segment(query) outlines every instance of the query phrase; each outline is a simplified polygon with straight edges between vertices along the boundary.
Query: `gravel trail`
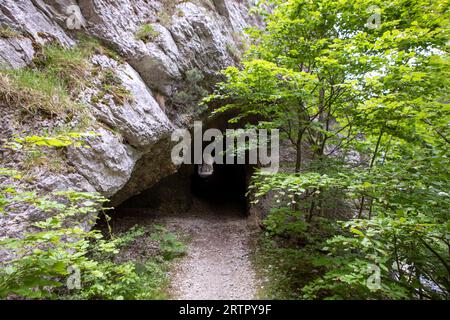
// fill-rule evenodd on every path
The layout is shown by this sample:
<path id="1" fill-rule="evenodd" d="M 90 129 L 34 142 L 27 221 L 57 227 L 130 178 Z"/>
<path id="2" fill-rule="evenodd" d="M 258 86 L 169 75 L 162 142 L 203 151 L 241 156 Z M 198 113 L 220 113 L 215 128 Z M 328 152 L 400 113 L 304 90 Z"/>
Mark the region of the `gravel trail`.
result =
<path id="1" fill-rule="evenodd" d="M 191 238 L 186 256 L 176 265 L 171 288 L 176 299 L 191 299 L 195 300 L 210 299 L 216 300 L 227 299 L 254 299 L 256 295 L 257 285 L 255 273 L 250 260 L 250 244 L 252 231 L 247 218 L 242 216 L 236 208 L 229 208 L 223 207 L 203 208 L 206 212 L 199 210 L 189 219 L 181 219 L 184 225 L 183 230 L 188 233 Z"/>
<path id="2" fill-rule="evenodd" d="M 190 299 L 195 300 L 247 300 L 256 299 L 258 285 L 254 269 L 251 262 L 251 242 L 254 237 L 255 229 L 236 204 L 225 204 L 209 203 L 195 198 L 191 209 L 187 212 L 163 214 L 141 212 L 137 215 L 127 215 L 116 217 L 115 224 L 125 230 L 136 224 L 141 226 L 158 224 L 163 225 L 170 231 L 188 238 L 187 253 L 184 257 L 175 260 L 174 265 L 170 274 L 171 282 L 169 289 L 170 295 L 173 299 L 184 300 Z"/>

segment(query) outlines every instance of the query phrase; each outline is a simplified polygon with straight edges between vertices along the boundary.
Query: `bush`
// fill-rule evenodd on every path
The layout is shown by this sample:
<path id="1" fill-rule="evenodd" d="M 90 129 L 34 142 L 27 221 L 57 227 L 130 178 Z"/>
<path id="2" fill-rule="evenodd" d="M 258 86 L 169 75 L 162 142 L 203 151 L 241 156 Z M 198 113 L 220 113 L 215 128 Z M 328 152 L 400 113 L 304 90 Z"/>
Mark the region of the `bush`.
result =
<path id="1" fill-rule="evenodd" d="M 114 259 L 123 249 L 137 238 L 145 235 L 145 230 L 135 227 L 123 234 L 107 240 L 98 230 L 91 230 L 97 215 L 106 201 L 104 197 L 96 193 L 68 191 L 52 192 L 42 196 L 22 184 L 22 176 L 19 172 L 5 168 L 0 168 L 0 214 L 10 215 L 30 208 L 36 210 L 43 217 L 30 225 L 24 233 L 17 237 L 0 237 L 0 250 L 2 257 L 0 264 L 0 298 L 33 299 L 161 299 L 166 297 L 165 289 L 168 283 L 167 273 L 169 265 L 167 261 L 181 254 L 185 249 L 184 245 L 162 227 L 158 227 L 152 236 L 160 243 L 161 254 L 149 257 L 142 264 L 131 261 L 118 262 Z M 67 137 L 29 137 L 17 140 L 8 145 L 18 147 L 26 145 L 45 146 L 51 148 L 59 148 L 74 144 L 79 145 L 82 134 L 72 134 Z"/>
<path id="2" fill-rule="evenodd" d="M 186 252 L 186 245 L 180 242 L 174 234 L 170 233 L 162 226 L 156 225 L 155 228 L 156 231 L 151 235 L 151 239 L 159 243 L 161 253 L 165 260 L 171 260 L 177 257 L 183 256 Z"/>
<path id="3" fill-rule="evenodd" d="M 39 196 L 33 192 L 19 193 L 10 186 L 4 186 L 2 190 L 0 201 L 1 211 L 9 212 L 8 208 L 23 203 L 31 204 L 47 214 L 48 218 L 33 224 L 34 231 L 28 232 L 19 238 L 1 238 L 0 243 L 0 250 L 8 253 L 0 263 L 0 298 L 4 298 L 89 299 L 158 299 L 166 297 L 165 288 L 168 282 L 166 274 L 169 265 L 162 259 L 157 257 L 147 260 L 143 265 L 130 261 L 115 263 L 113 257 L 119 253 L 120 249 L 142 234 L 140 230 L 135 228 L 121 236 L 106 241 L 98 230 L 86 231 L 86 227 L 80 220 L 92 225 L 96 219 L 89 219 L 106 199 L 95 193 L 81 193 L 72 191 L 53 193 L 47 196 Z M 180 244 L 175 242 L 173 236 L 166 234 L 161 238 L 164 255 L 172 257 L 178 252 Z M 70 281 L 77 273 L 80 287 L 69 287 Z M 2 170 L 0 174 L 6 174 L 8 170 Z"/>
<path id="4" fill-rule="evenodd" d="M 69 274 L 69 268 L 74 268 L 85 271 L 93 272 L 102 266 L 88 258 L 88 253 L 92 248 L 88 240 L 95 239 L 100 239 L 101 235 L 95 231 L 85 231 L 85 227 L 76 220 L 87 219 L 99 209 L 98 205 L 106 200 L 97 194 L 68 191 L 64 192 L 56 192 L 47 196 L 40 196 L 33 192 L 18 192 L 13 186 L 2 186 L 1 200 L 2 212 L 11 212 L 11 207 L 19 207 L 23 205 L 30 205 L 41 211 L 47 217 L 31 226 L 35 230 L 26 232 L 22 237 L 15 238 L 5 237 L 0 240 L 1 251 L 6 253 L 0 263 L 0 298 L 6 298 L 12 296 L 24 298 L 51 298 L 55 296 L 55 289 L 62 286 L 64 280 Z M 100 246 L 98 250 L 114 250 L 114 247 Z M 92 220 L 87 222 L 93 224 Z M 3 170 L 3 175 L 7 172 Z"/>

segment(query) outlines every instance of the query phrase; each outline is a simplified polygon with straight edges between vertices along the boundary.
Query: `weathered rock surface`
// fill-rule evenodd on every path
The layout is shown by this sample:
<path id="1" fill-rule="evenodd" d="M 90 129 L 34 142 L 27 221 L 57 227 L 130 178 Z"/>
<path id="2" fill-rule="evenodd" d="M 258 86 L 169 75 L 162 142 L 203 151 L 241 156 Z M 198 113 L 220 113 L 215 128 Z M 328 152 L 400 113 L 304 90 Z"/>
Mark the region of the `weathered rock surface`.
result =
<path id="1" fill-rule="evenodd" d="M 257 23 L 256 19 L 248 15 L 249 1 L 232 0 L 196 1 L 148 0 L 1 0 L 0 5 L 0 27 L 8 27 L 18 32 L 17 36 L 2 37 L 0 32 L 0 66 L 10 68 L 22 68 L 31 64 L 38 48 L 55 40 L 65 46 L 74 46 L 76 35 L 83 33 L 98 38 L 119 53 L 123 59 L 119 62 L 100 54 L 94 56 L 92 63 L 100 68 L 112 70 L 132 96 L 121 103 L 106 95 L 101 99 L 93 99 L 102 89 L 100 83 L 95 83 L 80 96 L 95 123 L 91 128 L 99 134 L 88 141 L 89 148 L 68 148 L 63 158 L 67 167 L 59 173 L 50 174 L 43 169 L 33 169 L 34 185 L 40 190 L 72 189 L 86 191 L 97 191 L 112 199 L 115 205 L 151 186 L 178 169 L 170 161 L 170 133 L 192 111 L 188 108 L 171 110 L 171 102 L 176 92 L 187 88 L 185 73 L 197 67 L 204 75 L 205 88 L 210 88 L 214 82 L 220 79 L 219 70 L 237 62 L 233 51 L 242 46 L 240 34 L 244 28 Z M 18 113 L 0 102 L 1 122 L 0 139 L 7 139 L 18 133 L 37 132 L 42 128 L 51 129 L 61 124 L 36 117 L 24 121 Z M 24 212 L 13 224 L 6 218 L 0 218 L 0 234 L 11 234 L 26 226 L 28 212 Z M 136 38 L 135 33 L 145 24 L 151 24 L 156 36 L 145 42 Z M 77 5 L 82 15 L 82 30 L 72 30 L 67 22 L 74 19 L 73 5 Z M 0 167 L 14 164 L 18 160 L 1 150 Z"/>
<path id="2" fill-rule="evenodd" d="M 8 67 L 16 69 L 25 67 L 31 63 L 35 53 L 31 40 L 27 38 L 23 38 L 3 39 L 0 38 L 0 65 L 4 65 Z"/>

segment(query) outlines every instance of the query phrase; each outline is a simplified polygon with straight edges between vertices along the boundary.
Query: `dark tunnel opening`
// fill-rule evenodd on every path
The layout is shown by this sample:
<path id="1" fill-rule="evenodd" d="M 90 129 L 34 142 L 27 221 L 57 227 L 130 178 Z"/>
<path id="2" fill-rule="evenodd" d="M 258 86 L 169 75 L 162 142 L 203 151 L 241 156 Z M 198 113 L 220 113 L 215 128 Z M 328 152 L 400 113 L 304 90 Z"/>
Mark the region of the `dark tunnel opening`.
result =
<path id="1" fill-rule="evenodd" d="M 226 203 L 235 203 L 241 206 L 245 211 L 246 199 L 245 195 L 247 187 L 247 169 L 245 165 L 236 165 L 214 164 L 213 167 L 213 172 L 210 176 L 204 177 L 198 174 L 198 167 L 196 164 L 194 172 L 191 176 L 191 191 L 194 196 L 214 204 L 220 205 Z"/>
<path id="2" fill-rule="evenodd" d="M 246 195 L 250 177 L 253 171 L 253 166 L 249 165 L 237 164 L 235 156 L 235 164 L 220 164 L 214 163 L 212 174 L 206 176 L 198 173 L 201 165 L 189 164 L 182 164 L 177 172 L 163 179 L 153 186 L 137 195 L 133 196 L 118 206 L 111 212 L 110 216 L 119 216 L 166 213 L 180 213 L 195 209 L 194 203 L 200 201 L 207 204 L 212 208 L 229 208 L 237 210 L 244 215 L 248 215 L 248 206 Z M 221 114 L 213 119 L 203 129 L 211 128 L 232 129 L 241 128 L 242 124 L 229 124 L 230 115 Z M 204 142 L 204 148 L 211 142 Z"/>
<path id="3" fill-rule="evenodd" d="M 246 193 L 249 174 L 249 168 L 245 165 L 224 165 L 214 164 L 212 174 L 206 177 L 199 175 L 198 165 L 182 165 L 176 173 L 163 179 L 154 186 L 128 199 L 108 214 L 113 217 L 132 215 L 140 215 L 166 213 L 179 213 L 188 212 L 196 201 L 200 201 L 208 204 L 211 208 L 220 207 L 228 207 L 236 209 L 243 215 L 247 215 L 247 208 Z"/>

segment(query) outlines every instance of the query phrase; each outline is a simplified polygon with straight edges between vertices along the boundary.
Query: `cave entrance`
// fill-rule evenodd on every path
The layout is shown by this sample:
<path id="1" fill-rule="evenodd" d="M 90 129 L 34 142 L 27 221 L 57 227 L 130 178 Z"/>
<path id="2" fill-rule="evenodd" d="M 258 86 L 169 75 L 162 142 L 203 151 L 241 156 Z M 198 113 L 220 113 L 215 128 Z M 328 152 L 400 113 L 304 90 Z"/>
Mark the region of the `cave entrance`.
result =
<path id="1" fill-rule="evenodd" d="M 147 214 L 156 213 L 180 213 L 195 209 L 195 202 L 201 201 L 203 204 L 207 204 L 211 211 L 225 212 L 227 207 L 240 212 L 244 215 L 248 214 L 248 207 L 246 199 L 246 193 L 250 177 L 254 166 L 237 164 L 236 157 L 233 164 L 218 164 L 214 163 L 212 173 L 205 175 L 200 165 L 190 164 L 183 164 L 176 173 L 163 179 L 151 188 L 140 193 L 127 200 L 115 209 L 114 215 L 121 214 L 125 212 L 138 212 Z M 219 114 L 212 119 L 204 126 L 204 130 L 211 128 L 220 128 L 221 130 L 242 128 L 242 124 L 237 123 L 233 124 L 227 123 L 232 115 Z M 211 142 L 204 142 L 204 148 Z M 224 210 L 215 210 L 215 208 L 220 209 Z"/>
<path id="2" fill-rule="evenodd" d="M 245 165 L 222 165 L 214 164 L 212 174 L 205 176 L 199 173 L 199 165 L 182 165 L 176 173 L 163 179 L 154 186 L 128 199 L 115 209 L 112 215 L 142 214 L 163 213 L 179 213 L 188 212 L 193 206 L 195 202 L 203 202 L 213 209 L 216 207 L 228 207 L 240 211 L 243 215 L 247 214 L 247 204 L 245 195 L 247 188 L 248 176 L 249 168 Z"/>

